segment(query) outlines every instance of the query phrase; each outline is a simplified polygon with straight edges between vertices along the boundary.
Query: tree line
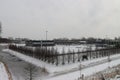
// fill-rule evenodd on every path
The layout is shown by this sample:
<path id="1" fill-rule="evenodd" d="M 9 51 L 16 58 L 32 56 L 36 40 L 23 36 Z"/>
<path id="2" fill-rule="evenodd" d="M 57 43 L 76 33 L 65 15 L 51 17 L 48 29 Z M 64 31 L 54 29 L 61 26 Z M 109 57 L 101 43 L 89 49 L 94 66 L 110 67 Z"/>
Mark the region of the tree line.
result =
<path id="1" fill-rule="evenodd" d="M 61 65 L 73 63 L 82 61 L 87 60 L 98 58 L 112 55 L 117 54 L 119 54 L 120 53 L 120 49 L 119 47 L 115 47 L 103 49 L 94 50 L 84 51 L 80 51 L 79 48 L 77 52 L 76 52 L 73 50 L 74 51 L 68 50 L 68 53 L 65 53 L 65 51 L 63 47 L 62 53 L 59 53 L 56 48 L 55 50 L 53 46 L 51 49 L 46 47 L 36 47 L 35 49 L 26 47 L 27 46 L 21 46 L 11 45 L 10 44 L 9 49 L 22 53 L 22 54 L 30 56 L 41 60 L 48 63 L 58 65 L 62 64 Z"/>

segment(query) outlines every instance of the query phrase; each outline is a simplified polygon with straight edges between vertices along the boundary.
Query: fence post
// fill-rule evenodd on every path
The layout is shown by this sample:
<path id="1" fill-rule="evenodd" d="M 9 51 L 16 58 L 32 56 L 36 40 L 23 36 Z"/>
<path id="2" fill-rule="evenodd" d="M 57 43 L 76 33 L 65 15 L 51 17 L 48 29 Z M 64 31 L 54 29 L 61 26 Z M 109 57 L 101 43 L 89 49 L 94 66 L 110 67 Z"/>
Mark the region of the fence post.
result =
<path id="1" fill-rule="evenodd" d="M 75 61 L 75 54 L 73 49 L 73 64 Z"/>
<path id="2" fill-rule="evenodd" d="M 64 59 L 64 53 L 62 56 L 63 60 L 62 61 L 62 65 L 64 65 L 65 64 Z"/>
<path id="3" fill-rule="evenodd" d="M 68 63 L 70 63 L 70 53 L 66 55 L 68 55 Z"/>
<path id="4" fill-rule="evenodd" d="M 57 67 L 59 63 L 58 60 L 59 62 L 58 57 L 59 57 L 57 53 L 56 58 L 56 65 Z"/>

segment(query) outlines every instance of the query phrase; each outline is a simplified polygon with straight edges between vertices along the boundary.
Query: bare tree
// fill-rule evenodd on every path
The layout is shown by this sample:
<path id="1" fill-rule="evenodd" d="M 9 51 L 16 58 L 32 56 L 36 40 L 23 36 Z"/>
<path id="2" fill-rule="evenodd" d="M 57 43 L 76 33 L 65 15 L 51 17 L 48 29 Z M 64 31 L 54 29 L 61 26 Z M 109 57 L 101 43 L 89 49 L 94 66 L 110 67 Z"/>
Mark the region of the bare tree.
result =
<path id="1" fill-rule="evenodd" d="M 26 79 L 24 80 L 34 80 L 35 76 L 37 75 L 37 71 L 38 71 L 36 66 L 32 65 L 33 64 L 28 64 L 24 69 L 24 70 L 26 74 Z"/>
<path id="2" fill-rule="evenodd" d="M 65 54 L 64 56 L 65 52 L 64 48 L 63 46 L 62 52 L 63 56 L 62 54 L 62 65 L 66 64 L 65 63 Z"/>

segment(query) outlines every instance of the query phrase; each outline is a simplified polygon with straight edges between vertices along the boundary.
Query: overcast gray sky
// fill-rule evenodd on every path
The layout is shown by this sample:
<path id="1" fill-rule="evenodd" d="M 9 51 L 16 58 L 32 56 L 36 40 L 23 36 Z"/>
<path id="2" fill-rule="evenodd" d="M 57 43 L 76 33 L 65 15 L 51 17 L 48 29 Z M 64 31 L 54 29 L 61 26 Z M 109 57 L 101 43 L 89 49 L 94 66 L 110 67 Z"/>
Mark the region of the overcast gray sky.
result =
<path id="1" fill-rule="evenodd" d="M 0 20 L 2 23 L 3 30 L 3 34 L 1 34 L 5 37 L 24 37 L 34 39 L 45 39 L 45 31 L 48 30 L 48 39 L 58 38 L 63 37 L 73 38 L 90 37 L 100 37 L 104 38 L 107 34 L 107 36 L 112 38 L 116 36 L 120 36 L 120 0 L 0 0 Z"/>

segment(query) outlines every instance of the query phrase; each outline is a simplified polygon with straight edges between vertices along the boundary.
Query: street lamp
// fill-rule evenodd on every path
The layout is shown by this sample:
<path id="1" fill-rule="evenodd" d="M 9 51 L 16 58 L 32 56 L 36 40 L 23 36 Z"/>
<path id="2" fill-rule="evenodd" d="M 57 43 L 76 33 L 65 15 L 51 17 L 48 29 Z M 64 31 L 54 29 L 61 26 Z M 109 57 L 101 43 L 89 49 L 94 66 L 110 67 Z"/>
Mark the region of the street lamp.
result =
<path id="1" fill-rule="evenodd" d="M 82 73 L 81 72 L 82 68 L 81 61 L 80 59 L 79 71 L 80 69 L 80 78 L 82 78 Z"/>
<path id="2" fill-rule="evenodd" d="M 82 76 L 81 71 L 82 67 L 81 63 L 81 59 L 79 60 L 80 62 L 79 67 L 80 75 L 80 79 Z M 79 51 L 79 49 L 82 47 L 75 47 L 78 48 L 78 54 L 80 54 Z M 80 58 L 80 55 L 77 57 Z"/>

